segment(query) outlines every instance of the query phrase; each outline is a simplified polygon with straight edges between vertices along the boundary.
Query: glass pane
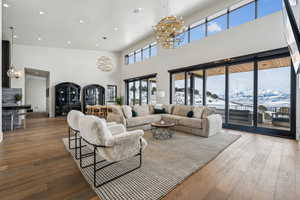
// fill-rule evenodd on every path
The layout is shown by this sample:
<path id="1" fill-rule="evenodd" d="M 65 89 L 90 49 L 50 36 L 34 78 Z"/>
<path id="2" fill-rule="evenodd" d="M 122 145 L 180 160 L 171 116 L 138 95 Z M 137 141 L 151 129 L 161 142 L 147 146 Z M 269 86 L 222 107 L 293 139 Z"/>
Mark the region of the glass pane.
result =
<path id="1" fill-rule="evenodd" d="M 198 40 L 204 38 L 206 33 L 205 32 L 205 24 L 201 24 L 197 26 L 190 29 L 190 41 L 193 41 Z"/>
<path id="2" fill-rule="evenodd" d="M 142 96 L 141 103 L 143 104 L 147 104 L 148 102 L 148 86 L 147 82 L 148 84 L 148 79 L 144 80 L 141 80 L 141 85 L 142 83 L 141 88 L 141 98 Z"/>
<path id="3" fill-rule="evenodd" d="M 225 67 L 223 66 L 206 70 L 206 104 L 208 107 L 212 107 L 216 108 L 216 113 L 221 114 L 223 118 L 223 122 L 225 122 Z"/>
<path id="4" fill-rule="evenodd" d="M 176 38 L 180 40 L 180 42 L 175 42 L 174 46 L 175 48 L 178 47 L 188 44 L 188 32 L 184 32 L 180 34 L 176 37 Z"/>
<path id="5" fill-rule="evenodd" d="M 143 51 L 143 60 L 145 60 L 149 58 L 150 56 L 150 48 L 148 47 L 149 48 L 144 48 Z"/>
<path id="6" fill-rule="evenodd" d="M 140 94 L 140 81 L 135 81 L 135 98 L 133 106 L 134 105 L 135 105 L 139 104 Z"/>
<path id="7" fill-rule="evenodd" d="M 133 64 L 134 62 L 134 54 L 130 54 L 128 60 L 128 64 Z"/>
<path id="8" fill-rule="evenodd" d="M 134 105 L 134 90 L 135 90 L 134 86 L 134 82 L 129 82 L 128 85 L 129 94 L 128 95 L 129 99 L 128 97 L 129 101 L 129 105 Z"/>
<path id="9" fill-rule="evenodd" d="M 141 60 L 141 51 L 136 51 L 135 54 L 135 62 L 140 62 Z"/>
<path id="10" fill-rule="evenodd" d="M 251 61 L 250 63 L 246 63 L 235 65 L 229 66 L 229 123 L 234 124 L 253 126 L 253 85 L 254 84 L 253 79 L 253 67 L 254 65 Z"/>
<path id="11" fill-rule="evenodd" d="M 258 17 L 262 17 L 273 13 L 281 10 L 282 8 L 282 1 L 280 0 L 259 0 L 257 1 L 258 5 Z"/>
<path id="12" fill-rule="evenodd" d="M 156 45 L 151 45 L 151 57 L 154 56 L 158 55 L 157 54 L 157 45 L 155 44 Z"/>
<path id="13" fill-rule="evenodd" d="M 227 14 L 220 16 L 208 22 L 207 27 L 207 33 L 208 35 L 212 35 L 219 32 L 224 30 L 227 29 Z"/>
<path id="14" fill-rule="evenodd" d="M 172 74 L 172 79 L 173 83 L 172 84 L 173 87 L 172 96 L 173 94 L 172 98 L 173 104 L 185 104 L 185 74 L 183 73 Z"/>
<path id="15" fill-rule="evenodd" d="M 157 90 L 156 78 L 151 78 L 153 79 L 149 79 L 150 91 L 150 104 L 155 105 L 157 102 L 156 98 Z"/>
<path id="16" fill-rule="evenodd" d="M 281 58 L 269 60 L 258 62 L 258 126 L 260 127 L 280 129 L 286 130 L 290 130 L 290 91 L 291 87 L 290 72 L 291 68 L 290 57 L 284 57 L 286 58 Z"/>
<path id="17" fill-rule="evenodd" d="M 246 5 L 242 7 L 238 8 L 234 10 L 229 13 L 229 26 L 230 28 L 233 27 L 240 25 L 253 20 L 255 19 L 255 2 L 253 2 L 251 3 Z"/>
<path id="18" fill-rule="evenodd" d="M 191 93 L 193 96 L 193 105 L 203 105 L 203 70 L 200 70 L 196 71 L 190 72 L 188 77 L 191 77 L 190 80 L 191 81 L 190 84 L 191 85 L 190 90 L 187 91 L 189 92 L 188 97 Z"/>

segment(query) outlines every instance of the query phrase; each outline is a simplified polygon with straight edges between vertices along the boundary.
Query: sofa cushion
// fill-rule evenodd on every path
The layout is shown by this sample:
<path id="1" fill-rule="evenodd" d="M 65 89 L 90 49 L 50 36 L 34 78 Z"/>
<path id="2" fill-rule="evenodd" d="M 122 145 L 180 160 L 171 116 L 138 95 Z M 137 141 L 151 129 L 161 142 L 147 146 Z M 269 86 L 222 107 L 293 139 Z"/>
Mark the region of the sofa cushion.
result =
<path id="1" fill-rule="evenodd" d="M 162 114 L 162 120 L 166 122 L 173 123 L 175 123 L 176 126 L 178 124 L 180 119 L 184 118 L 184 117 L 176 115 L 166 114 Z"/>
<path id="2" fill-rule="evenodd" d="M 145 116 L 150 114 L 149 107 L 148 105 L 135 105 L 134 107 L 133 105 L 133 110 L 136 111 L 138 117 L 139 116 Z"/>
<path id="3" fill-rule="evenodd" d="M 197 128 L 201 129 L 202 127 L 202 119 L 191 118 L 185 117 L 181 117 L 183 118 L 179 119 L 178 125 L 179 125 L 192 128 Z"/>
<path id="4" fill-rule="evenodd" d="M 122 109 L 122 107 L 121 106 L 113 105 L 108 106 L 111 108 L 112 113 L 119 115 L 124 116 Z"/>
<path id="5" fill-rule="evenodd" d="M 186 117 L 188 112 L 192 110 L 193 108 L 192 106 L 182 105 L 175 105 L 173 111 L 173 113 L 172 114 L 180 116 L 182 116 Z"/>
<path id="6" fill-rule="evenodd" d="M 174 106 L 175 105 L 169 104 L 164 104 L 164 106 L 163 104 L 161 108 L 164 108 L 167 114 L 172 114 Z"/>
<path id="7" fill-rule="evenodd" d="M 194 118 L 201 119 L 202 119 L 203 109 L 204 111 L 204 106 L 195 106 L 193 109 L 194 114 Z"/>
<path id="8" fill-rule="evenodd" d="M 149 105 L 149 114 L 154 114 L 154 105 Z"/>
<path id="9" fill-rule="evenodd" d="M 145 116 L 140 116 L 128 119 L 127 120 L 127 127 L 130 127 L 139 126 L 152 123 L 157 122 L 161 120 L 161 115 L 147 115 Z"/>
<path id="10" fill-rule="evenodd" d="M 131 107 L 127 105 L 123 105 L 122 108 L 125 118 L 129 119 L 132 118 L 132 108 Z"/>

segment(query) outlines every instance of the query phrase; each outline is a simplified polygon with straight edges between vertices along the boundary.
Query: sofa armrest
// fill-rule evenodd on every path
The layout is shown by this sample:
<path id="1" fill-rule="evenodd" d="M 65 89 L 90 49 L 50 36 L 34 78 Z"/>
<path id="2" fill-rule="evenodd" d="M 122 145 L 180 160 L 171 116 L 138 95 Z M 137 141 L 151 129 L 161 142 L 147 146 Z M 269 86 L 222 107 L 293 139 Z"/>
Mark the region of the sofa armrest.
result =
<path id="1" fill-rule="evenodd" d="M 126 132 L 126 127 L 125 129 L 124 125 L 120 124 L 116 124 L 108 127 L 112 134 L 113 135 L 115 135 Z"/>
<path id="2" fill-rule="evenodd" d="M 114 122 L 122 124 L 125 126 L 126 126 L 126 120 L 124 116 L 118 114 L 112 113 L 108 113 L 107 117 L 107 121 L 110 122 Z"/>
<path id="3" fill-rule="evenodd" d="M 216 134 L 220 133 L 222 130 L 222 116 L 218 114 L 214 114 L 210 115 L 206 118 L 204 118 L 202 123 L 203 127 L 203 132 L 205 137 L 209 137 Z"/>

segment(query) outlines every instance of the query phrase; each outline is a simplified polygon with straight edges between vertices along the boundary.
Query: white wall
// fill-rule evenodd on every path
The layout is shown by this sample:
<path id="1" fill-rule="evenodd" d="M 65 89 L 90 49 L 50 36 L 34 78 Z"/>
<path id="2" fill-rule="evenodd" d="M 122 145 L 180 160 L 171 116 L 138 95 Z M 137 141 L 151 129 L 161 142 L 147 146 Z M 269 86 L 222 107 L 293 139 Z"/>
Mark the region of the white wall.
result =
<path id="1" fill-rule="evenodd" d="M 32 106 L 33 112 L 45 112 L 47 111 L 46 106 L 46 90 L 47 78 L 45 77 L 34 76 L 30 75 L 26 75 L 25 78 L 25 102 L 26 104 L 30 104 Z"/>
<path id="2" fill-rule="evenodd" d="M 11 85 L 14 88 L 23 88 L 23 95 L 25 92 L 25 85 L 24 68 L 30 68 L 42 70 L 50 72 L 49 84 L 50 86 L 50 116 L 54 116 L 54 102 L 55 104 L 54 86 L 59 83 L 68 81 L 78 84 L 82 87 L 89 84 L 99 84 L 105 87 L 109 84 L 115 84 L 119 86 L 120 82 L 119 54 L 102 51 L 77 50 L 71 49 L 53 48 L 22 45 L 14 45 L 14 51 L 13 64 L 19 69 L 23 71 L 23 76 L 19 79 L 13 79 Z M 113 72 L 103 72 L 96 68 L 96 60 L 101 56 L 108 56 L 112 58 L 114 66 Z"/>

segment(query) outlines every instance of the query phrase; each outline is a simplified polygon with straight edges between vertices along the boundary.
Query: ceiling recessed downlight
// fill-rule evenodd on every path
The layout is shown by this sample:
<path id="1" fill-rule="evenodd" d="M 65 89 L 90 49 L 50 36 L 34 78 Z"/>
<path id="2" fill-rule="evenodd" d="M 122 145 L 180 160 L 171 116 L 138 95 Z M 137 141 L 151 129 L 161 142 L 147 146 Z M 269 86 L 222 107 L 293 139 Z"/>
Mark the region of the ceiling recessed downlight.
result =
<path id="1" fill-rule="evenodd" d="M 38 37 L 38 41 L 41 41 L 43 39 L 40 37 Z"/>
<path id="2" fill-rule="evenodd" d="M 5 4 L 4 2 L 3 7 L 7 8 L 10 7 L 6 2 Z"/>
<path id="3" fill-rule="evenodd" d="M 84 20 L 80 19 L 79 22 L 80 24 L 84 24 L 85 23 Z"/>
<path id="4" fill-rule="evenodd" d="M 19 37 L 16 35 L 14 35 L 13 38 L 17 39 Z"/>
<path id="5" fill-rule="evenodd" d="M 44 15 L 46 13 L 44 11 L 40 11 L 39 13 L 40 15 Z"/>
<path id="6" fill-rule="evenodd" d="M 118 27 L 116 27 L 115 26 L 114 31 L 118 31 Z"/>
<path id="7" fill-rule="evenodd" d="M 67 45 L 68 43 L 70 46 L 71 42 L 72 41 L 67 41 Z"/>

